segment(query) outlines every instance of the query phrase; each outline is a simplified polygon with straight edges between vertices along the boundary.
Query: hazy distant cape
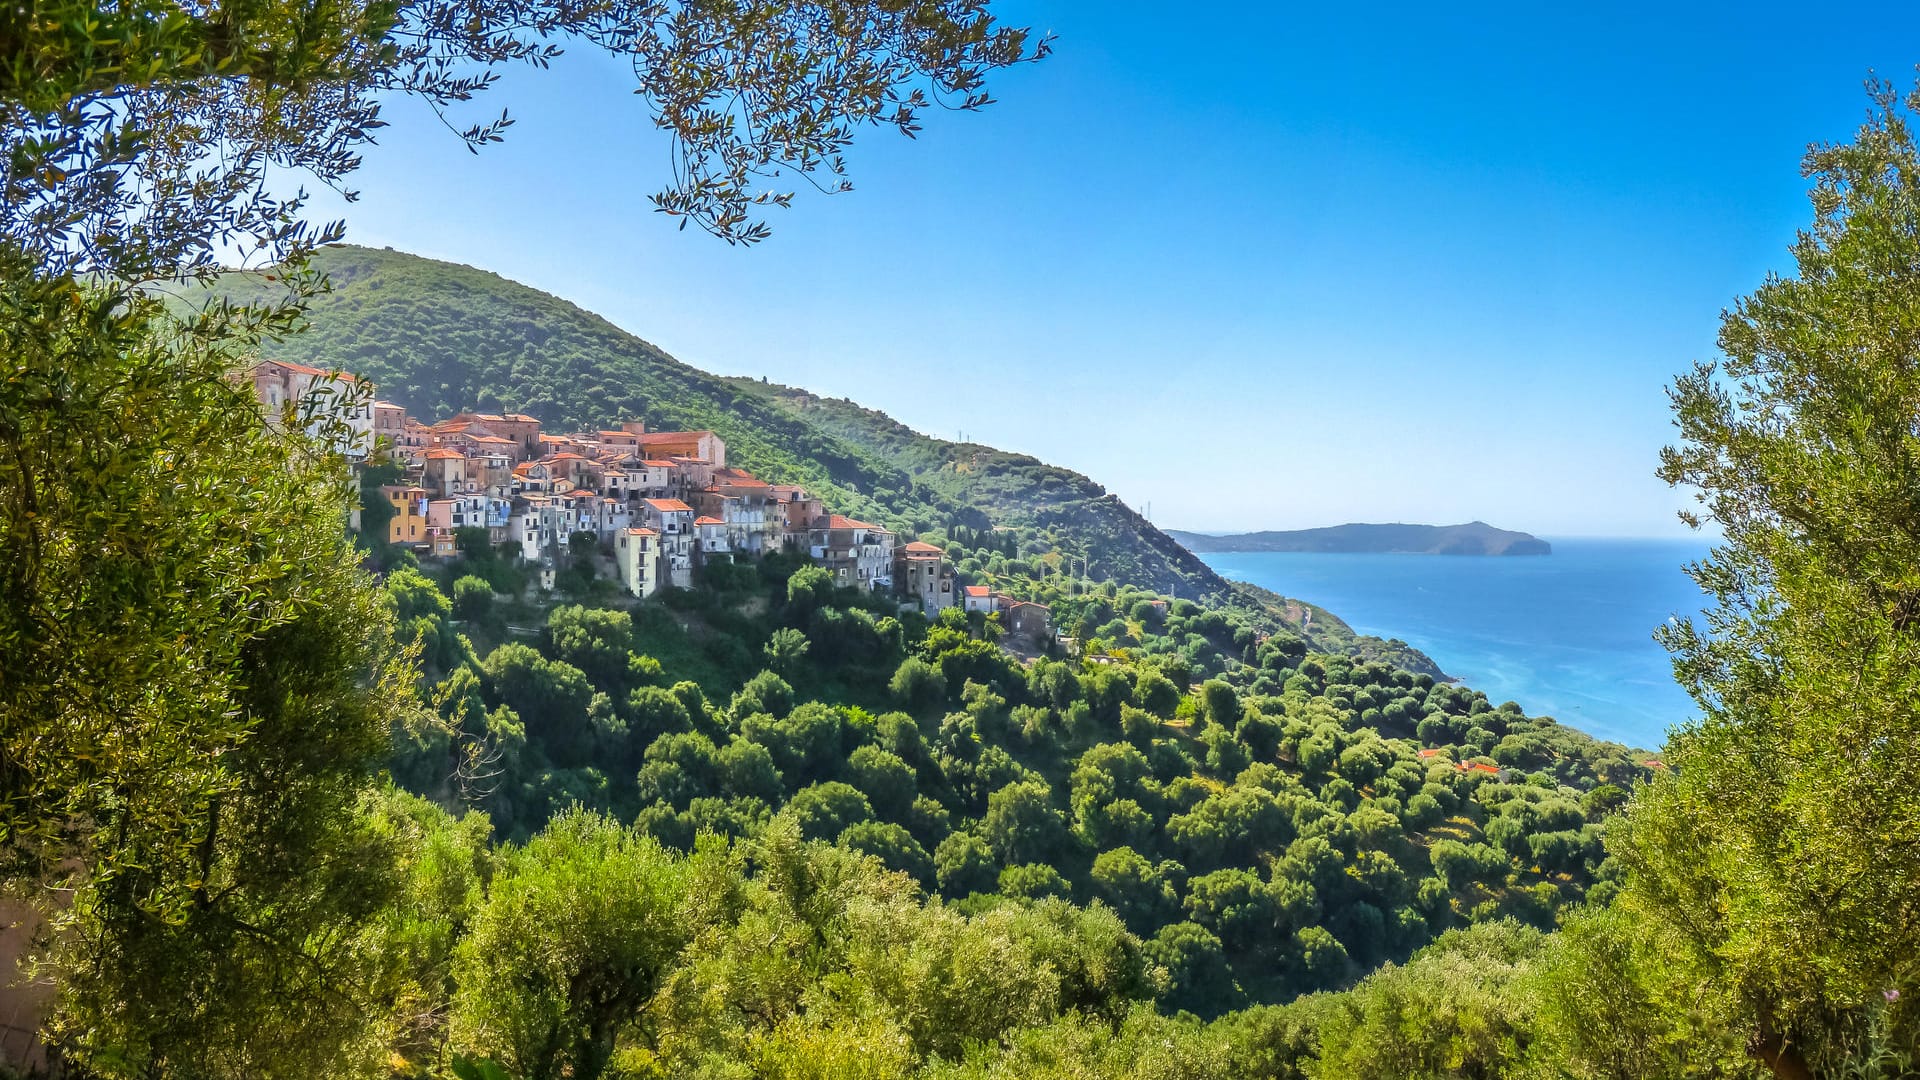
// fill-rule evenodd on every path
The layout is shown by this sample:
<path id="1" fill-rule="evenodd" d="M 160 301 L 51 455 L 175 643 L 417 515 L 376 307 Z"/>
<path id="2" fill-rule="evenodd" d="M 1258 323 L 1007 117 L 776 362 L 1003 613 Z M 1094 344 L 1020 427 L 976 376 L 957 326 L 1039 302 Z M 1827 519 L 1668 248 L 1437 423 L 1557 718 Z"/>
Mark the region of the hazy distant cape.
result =
<path id="1" fill-rule="evenodd" d="M 1168 534 L 1195 553 L 1250 552 L 1405 553 L 1453 555 L 1550 555 L 1551 544 L 1526 533 L 1499 529 L 1480 521 L 1446 526 L 1407 524 L 1353 524 L 1294 531 L 1268 531 L 1231 535 L 1211 535 L 1166 529 Z"/>

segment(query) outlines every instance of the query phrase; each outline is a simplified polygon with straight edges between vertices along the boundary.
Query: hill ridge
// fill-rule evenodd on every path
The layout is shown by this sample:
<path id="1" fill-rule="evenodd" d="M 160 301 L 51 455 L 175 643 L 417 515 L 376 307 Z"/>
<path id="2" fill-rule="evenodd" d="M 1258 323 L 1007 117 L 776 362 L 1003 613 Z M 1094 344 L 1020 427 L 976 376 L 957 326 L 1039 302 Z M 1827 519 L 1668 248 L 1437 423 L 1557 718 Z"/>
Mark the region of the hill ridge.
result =
<path id="1" fill-rule="evenodd" d="M 1530 534 L 1494 527 L 1478 519 L 1464 524 L 1440 526 L 1403 523 L 1354 523 L 1303 530 L 1267 531 L 1233 534 L 1210 534 L 1179 530 L 1165 531 L 1193 552 L 1289 552 L 1408 553 L 1471 556 L 1534 556 L 1551 554 L 1551 544 Z"/>
<path id="2" fill-rule="evenodd" d="M 624 419 L 642 419 L 653 429 L 713 430 L 727 441 L 729 462 L 771 481 L 804 484 L 841 512 L 912 534 L 943 533 L 973 550 L 979 573 L 1018 590 L 1022 577 L 1064 572 L 1248 610 L 1274 626 L 1302 630 L 1288 615 L 1303 609 L 1224 578 L 1090 477 L 1025 454 L 927 436 L 878 410 L 778 383 L 706 372 L 574 302 L 482 268 L 390 250 L 337 244 L 316 254 L 313 267 L 326 275 L 332 288 L 310 302 L 305 331 L 263 344 L 262 356 L 354 372 L 372 379 L 382 396 L 423 417 L 470 411 L 526 412 L 557 428 L 591 430 Z M 1315 613 L 1310 639 L 1329 651 L 1353 651 L 1358 637 L 1339 620 Z M 223 281 L 220 291 L 236 300 L 265 299 L 280 287 L 258 275 L 235 273 Z M 1373 653 L 1437 675 L 1431 660 L 1396 643 L 1379 642 Z"/>

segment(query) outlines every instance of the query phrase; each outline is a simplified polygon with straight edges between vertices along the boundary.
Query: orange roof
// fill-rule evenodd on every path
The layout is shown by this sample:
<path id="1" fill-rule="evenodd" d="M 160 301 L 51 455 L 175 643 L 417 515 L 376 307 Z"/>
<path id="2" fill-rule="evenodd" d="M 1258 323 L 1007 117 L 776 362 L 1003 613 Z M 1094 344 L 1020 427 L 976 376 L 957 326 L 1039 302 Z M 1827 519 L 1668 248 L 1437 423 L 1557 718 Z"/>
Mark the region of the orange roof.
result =
<path id="1" fill-rule="evenodd" d="M 296 373 L 305 374 L 313 376 L 323 376 L 334 374 L 322 369 L 288 361 L 280 360 L 264 360 L 254 366 L 257 368 L 263 366 L 277 366 Z M 342 376 L 350 380 L 352 376 Z"/>
<path id="2" fill-rule="evenodd" d="M 879 527 L 868 523 L 846 517 L 840 514 L 828 515 L 826 529 L 879 529 Z"/>
<path id="3" fill-rule="evenodd" d="M 682 501 L 677 499 L 645 499 L 645 504 L 657 511 L 664 512 L 692 512 L 692 508 Z"/>
<path id="4" fill-rule="evenodd" d="M 904 546 L 903 551 L 912 554 L 928 553 L 937 554 L 943 554 L 942 549 L 935 545 L 922 541 L 914 541 Z"/>
<path id="5" fill-rule="evenodd" d="M 1439 755 L 1444 752 L 1442 749 L 1432 748 L 1418 750 L 1418 756 L 1422 759 L 1428 759 Z"/>
<path id="6" fill-rule="evenodd" d="M 551 462 L 574 460 L 587 460 L 581 455 L 569 452 L 562 452 L 548 456 L 547 460 Z"/>
<path id="7" fill-rule="evenodd" d="M 633 527 L 626 530 L 629 535 L 642 536 L 658 536 L 657 532 L 649 528 L 643 527 Z"/>
<path id="8" fill-rule="evenodd" d="M 970 597 L 983 598 L 990 596 L 990 587 L 982 585 L 970 585 L 963 587 L 965 594 Z"/>
<path id="9" fill-rule="evenodd" d="M 640 461 L 643 466 L 651 468 L 673 468 L 673 463 L 668 461 L 652 459 L 644 459 Z"/>
<path id="10" fill-rule="evenodd" d="M 724 525 L 725 523 L 720 519 L 709 516 L 703 516 L 696 519 L 694 523 L 697 525 Z"/>
<path id="11" fill-rule="evenodd" d="M 455 459 L 464 460 L 464 455 L 453 449 L 440 448 L 429 451 L 426 455 L 427 460 L 450 460 Z"/>
<path id="12" fill-rule="evenodd" d="M 1481 763 L 1461 762 L 1456 767 L 1456 771 L 1472 771 L 1495 775 L 1499 774 L 1501 770 L 1498 766 Z"/>

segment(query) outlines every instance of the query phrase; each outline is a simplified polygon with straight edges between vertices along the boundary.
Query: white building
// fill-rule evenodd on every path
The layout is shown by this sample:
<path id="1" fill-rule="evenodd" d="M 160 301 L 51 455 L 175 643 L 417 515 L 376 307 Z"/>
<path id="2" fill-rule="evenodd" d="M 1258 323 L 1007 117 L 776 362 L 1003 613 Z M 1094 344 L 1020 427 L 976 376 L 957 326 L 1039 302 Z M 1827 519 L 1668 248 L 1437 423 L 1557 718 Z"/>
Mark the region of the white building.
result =
<path id="1" fill-rule="evenodd" d="M 333 447 L 353 460 L 364 460 L 372 448 L 376 406 L 369 387 L 363 387 L 353 375 L 282 361 L 262 360 L 249 369 L 248 375 L 269 427 L 279 430 L 302 429 L 315 438 L 322 437 L 330 426 L 340 428 Z"/>
<path id="2" fill-rule="evenodd" d="M 680 588 L 691 587 L 696 536 L 694 523 L 696 515 L 690 506 L 678 499 L 645 499 L 639 505 L 641 524 L 657 533 L 662 551 L 663 572 L 660 577 L 660 584 Z"/>
<path id="3" fill-rule="evenodd" d="M 717 554 L 730 554 L 734 549 L 732 545 L 727 522 L 711 516 L 703 516 L 695 519 L 694 526 L 697 550 L 704 555 Z"/>
<path id="4" fill-rule="evenodd" d="M 809 555 L 832 574 L 837 585 L 871 589 L 891 588 L 894 534 L 885 528 L 839 515 L 820 515 L 810 531 Z"/>
<path id="5" fill-rule="evenodd" d="M 594 531 L 605 542 L 612 543 L 616 541 L 618 536 L 632 525 L 630 507 L 626 500 L 603 496 L 594 501 L 595 516 Z"/>

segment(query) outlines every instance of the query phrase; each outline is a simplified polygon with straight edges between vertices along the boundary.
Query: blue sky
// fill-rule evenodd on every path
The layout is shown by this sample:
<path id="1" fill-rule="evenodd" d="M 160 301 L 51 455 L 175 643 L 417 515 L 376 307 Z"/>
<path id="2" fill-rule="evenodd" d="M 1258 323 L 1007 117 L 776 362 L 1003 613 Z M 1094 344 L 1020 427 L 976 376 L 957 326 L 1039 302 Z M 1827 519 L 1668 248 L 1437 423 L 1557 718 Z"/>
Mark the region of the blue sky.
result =
<path id="1" fill-rule="evenodd" d="M 1906 82 L 1920 58 L 1920 9 L 1902 5 L 1614 5 L 1610 11 L 1511 6 L 1217 4 L 1200 20 L 1174 4 L 1018 2 L 1004 15 L 1058 34 L 1054 58 L 998 77 L 995 106 L 978 115 L 935 114 L 917 142 L 875 129 L 849 154 L 856 191 L 831 198 L 803 193 L 764 245 L 735 250 L 650 211 L 667 156 L 620 64 L 581 55 L 548 72 L 515 74 L 478 106 L 516 115 L 507 143 L 470 156 L 420 105 L 400 101 L 359 179 L 360 203 L 319 207 L 349 220 L 351 240 L 479 265 L 574 301 L 704 369 L 771 378 L 882 409 L 921 431 L 1023 451 L 1088 473 L 1167 527 L 1219 530 L 1305 527 L 1351 521 L 1485 521 L 1547 535 L 1673 535 L 1681 498 L 1650 475 L 1671 430 L 1663 389 L 1675 372 L 1711 354 L 1720 310 L 1790 262 L 1785 249 L 1808 214 L 1798 160 L 1809 141 L 1847 139 L 1865 114 L 1869 70 Z"/>

